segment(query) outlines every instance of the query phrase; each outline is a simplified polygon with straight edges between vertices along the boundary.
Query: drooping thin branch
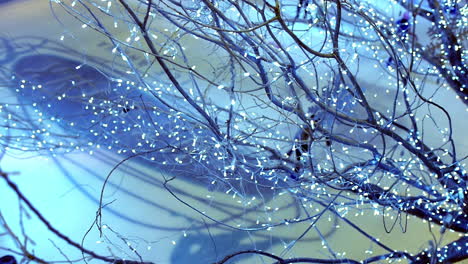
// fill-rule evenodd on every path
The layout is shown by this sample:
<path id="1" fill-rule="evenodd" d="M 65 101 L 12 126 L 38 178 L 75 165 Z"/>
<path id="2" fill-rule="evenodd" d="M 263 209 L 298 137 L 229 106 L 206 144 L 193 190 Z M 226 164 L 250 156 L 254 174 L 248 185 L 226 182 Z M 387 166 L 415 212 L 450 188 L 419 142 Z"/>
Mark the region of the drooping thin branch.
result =
<path id="1" fill-rule="evenodd" d="M 109 263 L 126 264 L 152 264 L 152 262 L 144 262 L 128 260 L 115 259 L 103 256 L 83 247 L 79 244 L 61 232 L 52 225 L 40 212 L 26 197 L 19 189 L 17 185 L 10 180 L 7 173 L 0 171 L 0 176 L 4 179 L 11 190 L 15 192 L 19 199 L 26 204 L 28 208 L 32 211 L 47 228 L 51 232 L 71 246 L 84 253 L 92 257 Z"/>

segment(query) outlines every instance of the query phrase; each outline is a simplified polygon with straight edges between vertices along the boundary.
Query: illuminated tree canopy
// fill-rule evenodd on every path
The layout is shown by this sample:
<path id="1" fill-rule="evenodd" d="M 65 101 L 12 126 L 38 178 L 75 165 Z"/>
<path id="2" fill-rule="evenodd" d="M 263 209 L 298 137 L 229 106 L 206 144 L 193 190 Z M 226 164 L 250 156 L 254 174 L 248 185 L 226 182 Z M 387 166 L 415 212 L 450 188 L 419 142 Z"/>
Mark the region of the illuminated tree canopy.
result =
<path id="1" fill-rule="evenodd" d="M 19 99 L 15 101 L 2 100 L 0 142 L 4 152 L 58 156 L 77 151 L 92 153 L 104 150 L 124 156 L 114 169 L 135 158 L 167 174 L 159 183 L 166 193 L 196 215 L 200 226 L 209 225 L 252 236 L 268 230 L 273 238 L 275 230 L 300 226 L 300 236 L 284 242 L 284 252 L 270 251 L 268 246 L 251 243 L 224 255 L 206 257 L 208 263 L 228 263 L 252 255 L 260 263 L 385 263 L 402 260 L 412 263 L 454 263 L 468 259 L 468 176 L 465 166 L 468 151 L 463 129 L 468 107 L 467 40 L 468 6 L 465 1 L 435 0 L 410 1 L 406 0 L 369 1 L 349 0 L 117 0 L 52 0 L 50 10 L 72 16 L 80 25 L 46 45 L 39 40 L 3 40 L 2 49 L 16 57 L 1 69 L 2 86 Z M 352 217 L 360 214 L 375 218 L 389 234 L 397 225 L 405 233 L 408 218 L 421 220 L 435 238 L 417 252 L 394 249 Z M 97 253 L 92 247 L 69 238 L 53 225 L 21 191 L 7 171 L 1 176 L 20 201 L 23 210 L 40 219 L 52 233 L 82 254 L 86 260 L 95 259 L 110 263 L 158 263 L 137 253 L 128 257 L 115 250 L 113 256 Z M 193 180 L 205 187 L 207 193 L 226 193 L 243 206 L 243 211 L 226 218 L 218 217 L 208 209 L 183 199 L 172 184 L 181 179 Z M 344 251 L 327 242 L 340 225 L 352 228 L 354 236 L 364 237 L 376 250 L 360 254 L 362 258 L 348 258 Z M 72 30 L 100 36 L 99 57 L 66 50 L 66 45 L 78 40 Z M 102 235 L 106 228 L 106 183 L 112 180 L 113 169 L 103 182 L 92 229 Z M 305 256 L 287 254 L 312 234 L 318 234 L 326 254 Z M 38 263 L 51 262 L 34 255 L 19 239 L 16 251 Z M 458 234 L 449 243 L 439 244 L 446 233 Z M 2 215 L 1 220 L 8 236 L 16 237 Z M 318 227 L 321 223 L 333 225 L 330 234 Z M 220 204 L 212 207 L 229 212 L 230 208 Z M 7 255 L 0 263 L 16 263 Z M 287 212 L 288 207 L 299 208 L 293 213 Z M 27 54 L 26 50 L 38 50 L 37 54 Z"/>

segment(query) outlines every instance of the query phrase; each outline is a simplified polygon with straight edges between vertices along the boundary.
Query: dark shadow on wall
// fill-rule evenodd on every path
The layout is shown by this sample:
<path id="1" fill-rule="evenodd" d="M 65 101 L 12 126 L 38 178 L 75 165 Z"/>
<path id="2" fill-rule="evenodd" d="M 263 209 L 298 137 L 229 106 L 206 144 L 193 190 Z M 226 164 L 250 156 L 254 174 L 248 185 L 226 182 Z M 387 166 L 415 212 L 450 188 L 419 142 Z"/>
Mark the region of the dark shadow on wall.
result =
<path id="1" fill-rule="evenodd" d="M 90 118 L 93 114 L 93 109 L 87 109 L 95 105 L 86 101 L 91 96 L 101 100 L 107 98 L 112 100 L 109 93 L 111 83 L 104 75 L 94 68 L 88 65 L 83 65 L 76 61 L 65 58 L 52 55 L 31 55 L 22 57 L 14 64 L 13 69 L 17 86 L 23 85 L 23 79 L 27 85 L 23 88 L 20 87 L 19 96 L 20 101 L 29 104 L 37 103 L 39 109 L 49 116 L 61 119 L 65 122 L 64 126 L 68 128 L 71 122 L 75 123 L 79 129 L 85 129 Z"/>
<path id="2" fill-rule="evenodd" d="M 230 232 L 212 236 L 203 233 L 191 234 L 190 239 L 182 237 L 177 241 L 177 244 L 171 255 L 170 263 L 185 263 L 200 264 L 213 263 L 220 260 L 224 257 L 235 252 L 255 248 L 261 250 L 266 250 L 272 247 L 272 242 L 267 239 L 260 240 L 256 237 L 255 242 L 250 241 L 248 233 L 244 232 Z M 228 262 L 231 263 L 237 263 L 250 257 L 249 255 L 241 255 L 235 258 L 235 262 Z"/>
<path id="3" fill-rule="evenodd" d="M 7 4 L 5 3 L 16 1 L 14 0 L 0 0 L 0 5 L 3 4 Z"/>
<path id="4" fill-rule="evenodd" d="M 17 264 L 17 263 L 16 259 L 12 256 L 10 255 L 7 255 L 0 257 L 0 264 Z"/>

